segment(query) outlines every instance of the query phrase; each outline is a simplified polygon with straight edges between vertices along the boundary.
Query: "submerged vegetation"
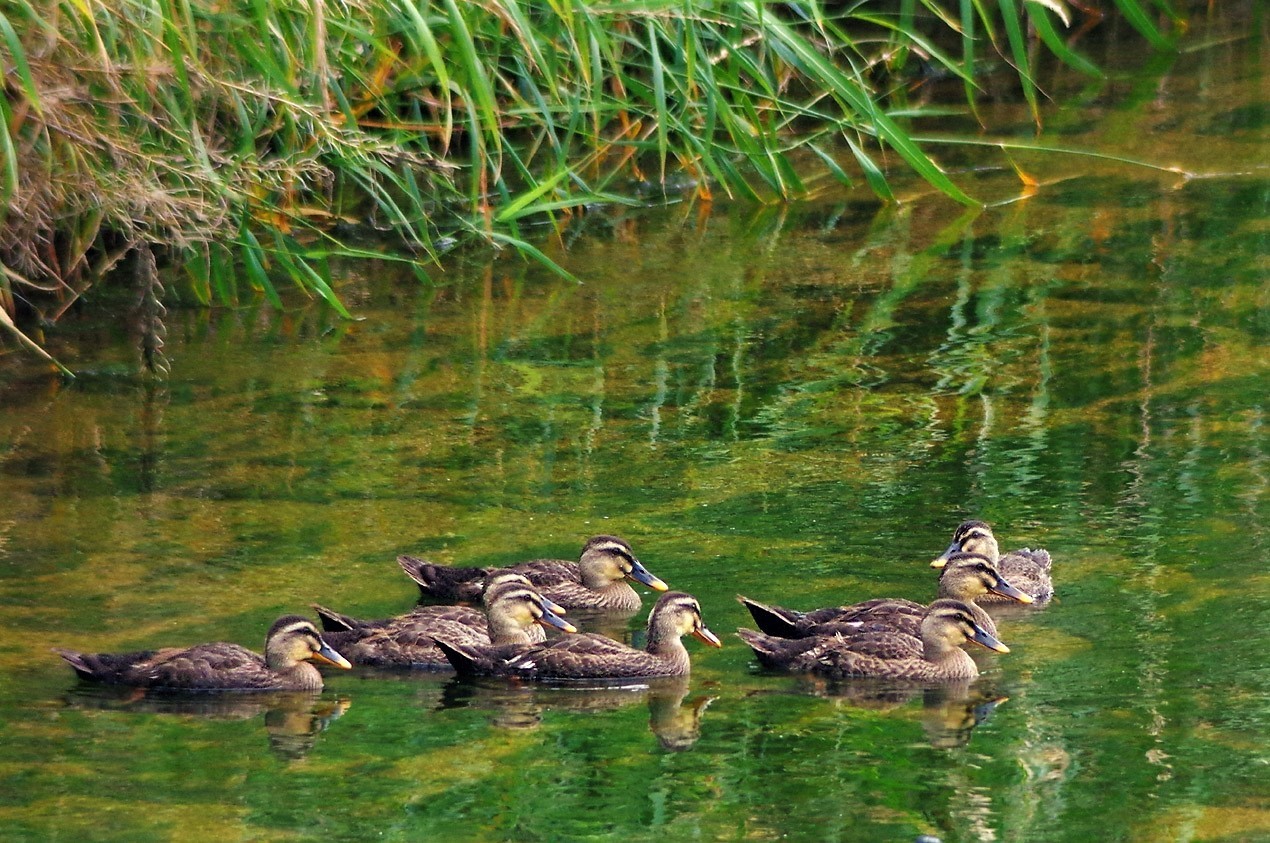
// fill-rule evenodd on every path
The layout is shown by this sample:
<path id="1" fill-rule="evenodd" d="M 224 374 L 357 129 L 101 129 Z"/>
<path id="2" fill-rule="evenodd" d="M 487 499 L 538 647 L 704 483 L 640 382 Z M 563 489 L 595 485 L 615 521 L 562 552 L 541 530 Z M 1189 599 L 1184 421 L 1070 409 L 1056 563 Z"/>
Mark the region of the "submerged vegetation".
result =
<path id="1" fill-rule="evenodd" d="M 914 127 L 949 111 L 914 104 L 908 90 L 935 80 L 964 92 L 964 112 L 973 123 L 978 81 L 990 62 L 1011 67 L 1016 92 L 1039 122 L 1035 66 L 1041 51 L 1085 73 L 1099 72 L 1058 34 L 1071 24 L 1063 0 L 938 3 L 704 2 L 551 3 L 365 0 L 336 3 L 272 0 L 227 5 L 196 2 L 0 0 L 0 59 L 6 68 L 0 122 L 0 326 L 14 332 L 19 305 L 53 320 L 126 255 L 139 253 L 138 298 L 151 316 L 160 306 L 152 254 L 183 269 L 194 297 L 203 302 L 236 300 L 247 286 L 277 302 L 276 280 L 288 278 L 344 312 L 330 285 L 325 258 L 360 253 L 367 228 L 420 271 L 454 238 L 475 237 L 547 261 L 520 231 L 527 219 L 561 221 L 595 203 L 629 202 L 644 189 L 769 200 L 799 197 L 810 166 L 891 199 L 888 170 L 900 163 L 955 201 L 976 204 L 915 139 Z M 1116 0 L 1114 9 L 1156 48 L 1168 44 L 1156 22 L 1174 16 L 1163 0 Z"/>

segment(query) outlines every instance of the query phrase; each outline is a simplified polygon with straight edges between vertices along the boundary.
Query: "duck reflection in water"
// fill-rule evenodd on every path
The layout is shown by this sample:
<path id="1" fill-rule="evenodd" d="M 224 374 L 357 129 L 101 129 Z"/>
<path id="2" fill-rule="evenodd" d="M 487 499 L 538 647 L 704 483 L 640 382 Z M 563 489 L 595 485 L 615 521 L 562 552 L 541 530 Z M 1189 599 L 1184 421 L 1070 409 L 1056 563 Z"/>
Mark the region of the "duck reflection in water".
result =
<path id="1" fill-rule="evenodd" d="M 991 682 L 982 680 L 935 684 L 898 680 L 870 680 L 832 681 L 808 675 L 801 678 L 797 686 L 800 691 L 869 710 L 904 715 L 917 699 L 921 701 L 920 722 L 931 745 L 937 748 L 953 748 L 967 745 L 974 729 L 988 720 L 999 705 L 1004 703 L 1010 698 Z"/>
<path id="2" fill-rule="evenodd" d="M 319 735 L 348 710 L 352 702 L 345 698 L 330 699 L 311 692 L 293 692 L 181 695 L 148 692 L 142 689 L 105 685 L 82 685 L 69 692 L 65 699 L 66 705 L 72 709 L 124 712 L 220 721 L 249 721 L 262 715 L 270 749 L 281 758 L 293 760 L 305 757 L 313 748 Z"/>
<path id="3" fill-rule="evenodd" d="M 649 726 L 663 748 L 672 751 L 689 749 L 700 737 L 700 721 L 715 696 L 699 694 L 689 699 L 690 679 L 685 675 L 646 680 L 636 684 L 601 684 L 585 687 L 571 686 L 510 684 L 494 679 L 455 679 L 445 686 L 437 709 L 476 708 L 489 712 L 491 723 L 500 728 L 519 730 L 537 729 L 542 723 L 544 714 L 551 710 L 578 713 L 613 711 L 645 703 L 649 713 Z"/>

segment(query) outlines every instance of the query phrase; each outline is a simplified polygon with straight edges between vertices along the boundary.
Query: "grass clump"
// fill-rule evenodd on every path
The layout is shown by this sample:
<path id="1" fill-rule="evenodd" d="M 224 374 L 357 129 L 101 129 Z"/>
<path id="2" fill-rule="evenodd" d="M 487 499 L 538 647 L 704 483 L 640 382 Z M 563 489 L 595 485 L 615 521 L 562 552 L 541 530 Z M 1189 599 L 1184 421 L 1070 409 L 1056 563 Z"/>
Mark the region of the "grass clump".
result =
<path id="1" fill-rule="evenodd" d="M 1098 72 L 1058 36 L 1055 23 L 1067 15 L 1061 0 L 939 3 L 721 2 L 566 2 L 370 0 L 253 0 L 231 4 L 176 0 L 0 0 L 0 61 L 5 65 L 0 134 L 0 308 L 12 314 L 21 300 L 54 318 L 124 256 L 143 245 L 183 268 L 199 301 L 234 301 L 247 286 L 276 301 L 275 279 L 287 278 L 340 308 L 325 268 L 326 256 L 360 253 L 339 223 L 367 223 L 395 238 L 401 253 L 422 269 L 451 236 L 476 236 L 542 258 L 519 230 L 526 218 L 559 218 L 592 203 L 630 201 L 633 183 L 687 182 L 705 199 L 714 191 L 763 201 L 800 196 L 807 156 L 843 180 L 862 179 L 884 200 L 892 196 L 885 172 L 892 156 L 955 201 L 975 204 L 910 135 L 915 112 L 894 116 L 888 96 L 909 59 L 961 80 L 972 109 L 980 60 L 993 53 L 1012 62 L 1023 95 L 1036 113 L 1037 93 L 1031 70 L 1036 43 L 1082 71 Z M 1118 8 L 1154 43 L 1166 43 L 1138 0 L 1117 0 Z"/>

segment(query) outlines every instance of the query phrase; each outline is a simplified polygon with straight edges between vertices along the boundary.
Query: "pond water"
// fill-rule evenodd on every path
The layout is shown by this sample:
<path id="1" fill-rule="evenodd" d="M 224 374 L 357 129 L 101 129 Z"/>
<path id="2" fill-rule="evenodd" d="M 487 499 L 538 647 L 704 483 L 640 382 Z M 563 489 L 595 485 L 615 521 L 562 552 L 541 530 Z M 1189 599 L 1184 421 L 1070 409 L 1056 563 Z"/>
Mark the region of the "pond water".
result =
<path id="1" fill-rule="evenodd" d="M 1070 111 L 1050 115 L 1048 140 L 1170 162 L 1205 176 L 1195 179 L 1081 158 L 1031 162 L 1051 180 L 1030 197 L 973 215 L 931 198 L 888 211 L 853 193 L 770 210 L 684 206 L 598 215 L 553 255 L 586 282 L 580 286 L 519 262 L 454 259 L 426 285 L 391 262 L 341 267 L 340 296 L 362 320 L 349 323 L 317 304 L 213 310 L 173 307 L 167 317 L 168 380 L 138 377 L 133 339 L 106 301 L 66 317 L 44 340 L 80 377 L 64 384 L 10 353 L 0 374 L 0 838 L 22 839 L 914 840 L 1270 840 L 1270 578 L 1267 574 L 1267 369 L 1270 182 L 1265 162 L 1265 38 L 1216 38 L 1099 87 Z M 157 699 L 82 686 L 49 648 L 113 651 L 223 639 L 259 648 L 273 618 L 320 602 L 363 617 L 405 612 L 418 595 L 393 562 L 403 552 L 457 565 L 572 556 L 593 533 L 622 535 L 654 574 L 698 597 L 723 650 L 695 645 L 692 677 L 638 688 L 565 689 L 360 670 L 331 674 L 320 697 Z M 737 593 L 802 609 L 889 595 L 928 601 L 935 592 L 930 562 L 965 517 L 990 520 L 1005 546 L 1046 546 L 1054 556 L 1055 602 L 997 615 L 1009 655 L 976 655 L 984 675 L 969 688 L 907 690 L 861 683 L 828 684 L 760 671 L 733 630 L 750 622 Z M 981 197 L 1018 193 L 1010 171 L 962 174 Z"/>

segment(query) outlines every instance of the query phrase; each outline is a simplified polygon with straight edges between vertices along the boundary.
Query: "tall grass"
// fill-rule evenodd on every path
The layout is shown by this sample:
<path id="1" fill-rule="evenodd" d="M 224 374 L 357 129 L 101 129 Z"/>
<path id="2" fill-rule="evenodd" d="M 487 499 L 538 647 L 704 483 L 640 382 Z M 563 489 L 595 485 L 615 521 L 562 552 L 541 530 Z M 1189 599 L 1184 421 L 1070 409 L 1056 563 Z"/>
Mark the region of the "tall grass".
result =
<path id="1" fill-rule="evenodd" d="M 912 56 L 961 81 L 973 109 L 978 68 L 987 56 L 1004 56 L 1014 67 L 1022 94 L 1039 115 L 1033 69 L 1037 44 L 1080 71 L 1098 72 L 1058 35 L 1068 12 L 1061 0 L 838 2 L 520 2 L 516 0 L 247 0 L 237 3 L 155 0 L 0 0 L 0 58 L 5 70 L 0 121 L 0 307 L 12 313 L 19 298 L 55 317 L 124 256 L 145 243 L 185 270 L 192 294 L 201 301 L 234 301 L 247 286 L 277 301 L 276 279 L 287 278 L 341 310 L 326 269 L 327 256 L 360 253 L 344 223 L 368 223 L 404 247 L 394 252 L 424 270 L 442 242 L 473 236 L 541 258 L 521 229 L 526 219 L 561 219 L 593 203 L 629 201 L 634 182 L 688 183 L 700 194 L 783 201 L 803 194 L 807 155 L 844 181 L 861 180 L 883 199 L 892 197 L 887 171 L 897 160 L 958 203 L 975 204 L 912 136 L 920 112 L 896 116 L 887 95 Z M 1156 47 L 1168 43 L 1151 22 L 1165 0 L 1115 0 L 1119 10 Z"/>

